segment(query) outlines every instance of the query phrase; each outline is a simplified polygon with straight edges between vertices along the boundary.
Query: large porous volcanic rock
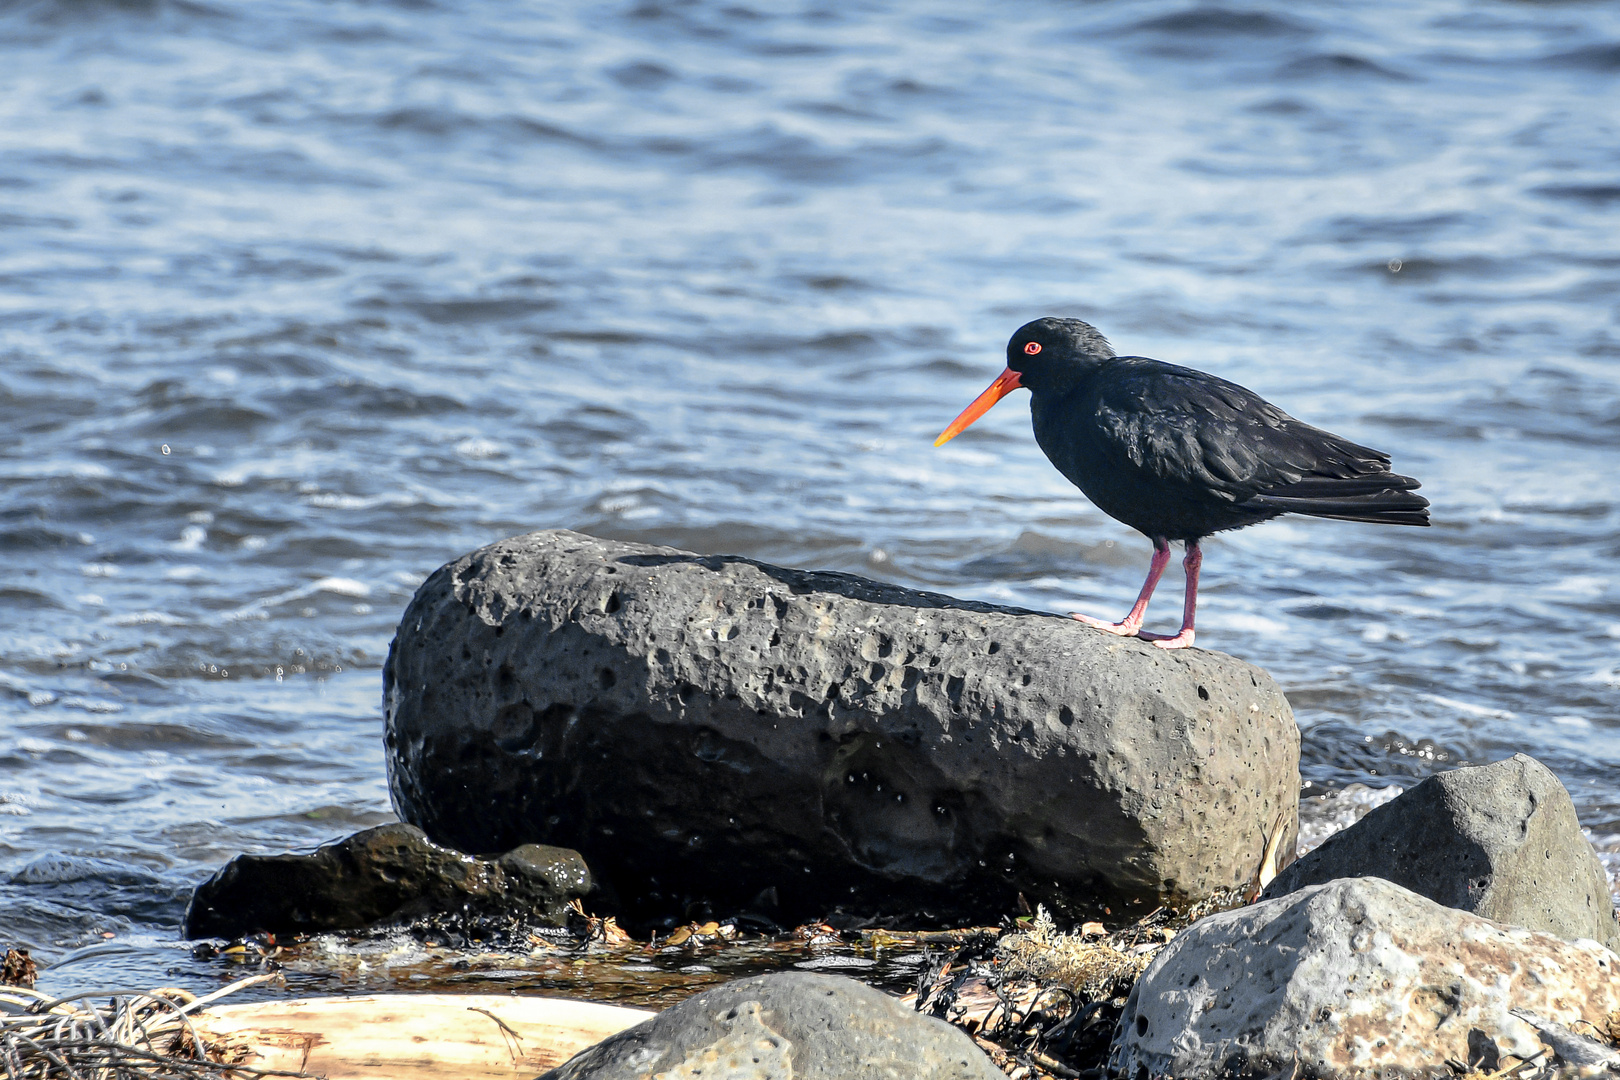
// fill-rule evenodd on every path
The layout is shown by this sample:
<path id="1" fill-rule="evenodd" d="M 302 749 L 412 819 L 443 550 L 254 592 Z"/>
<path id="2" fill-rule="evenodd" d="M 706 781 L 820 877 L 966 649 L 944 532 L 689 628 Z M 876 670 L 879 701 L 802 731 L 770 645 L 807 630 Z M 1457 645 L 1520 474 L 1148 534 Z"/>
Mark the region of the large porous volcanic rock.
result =
<path id="1" fill-rule="evenodd" d="M 496 858 L 477 858 L 435 844 L 416 826 L 396 823 L 369 829 L 305 854 L 239 855 L 195 890 L 185 918 L 186 937 L 235 937 L 254 932 L 297 933 L 349 930 L 443 918 L 456 925 L 478 920 L 564 926 L 570 900 L 587 895 L 592 885 L 587 866 L 576 851 L 534 844 L 521 845 Z"/>
<path id="2" fill-rule="evenodd" d="M 966 1034 L 942 1021 L 916 1013 L 888 995 L 848 978 L 792 971 L 737 980 L 695 996 L 576 1055 L 540 1080 L 642 1080 L 647 1077 L 718 1077 L 730 1080 L 850 1080 L 1004 1080 L 1004 1076 Z"/>
<path id="3" fill-rule="evenodd" d="M 1266 889 L 1267 898 L 1344 877 L 1373 876 L 1392 881 L 1439 903 L 1508 924 L 1544 931 L 1569 939 L 1590 938 L 1620 950 L 1620 931 L 1603 867 L 1582 832 L 1569 793 L 1551 771 L 1531 757 L 1519 754 L 1500 762 L 1439 773 L 1370 812 L 1283 871 Z"/>
<path id="4" fill-rule="evenodd" d="M 1431 901 L 1379 878 L 1342 879 L 1206 918 L 1179 934 L 1149 966 L 1130 995 L 1117 1033 L 1110 1067 L 1116 1076 L 1257 1077 L 1295 1067 L 1309 1077 L 1356 1078 L 1448 1074 L 1446 1061 L 1491 1063 L 1511 1054 L 1524 1059 L 1543 1051 L 1539 1034 L 1514 1009 L 1568 1026 L 1580 1020 L 1601 1025 L 1620 1004 L 1620 957 L 1593 941 L 1569 942 L 1549 934 L 1508 927 Z"/>
<path id="5" fill-rule="evenodd" d="M 1020 892 L 1067 914 L 1190 899 L 1248 881 L 1279 823 L 1291 848 L 1298 793 L 1298 734 L 1287 701 L 1264 671 L 1214 652 L 1165 650 L 1092 630 L 1073 621 L 854 578 L 548 530 L 495 543 L 441 568 L 422 585 L 405 612 L 384 673 L 387 753 L 394 808 L 441 843 L 479 851 L 539 840 L 576 847 L 632 919 L 753 909 L 782 920 L 827 913 L 836 906 L 947 918 L 992 918 L 1010 909 Z"/>

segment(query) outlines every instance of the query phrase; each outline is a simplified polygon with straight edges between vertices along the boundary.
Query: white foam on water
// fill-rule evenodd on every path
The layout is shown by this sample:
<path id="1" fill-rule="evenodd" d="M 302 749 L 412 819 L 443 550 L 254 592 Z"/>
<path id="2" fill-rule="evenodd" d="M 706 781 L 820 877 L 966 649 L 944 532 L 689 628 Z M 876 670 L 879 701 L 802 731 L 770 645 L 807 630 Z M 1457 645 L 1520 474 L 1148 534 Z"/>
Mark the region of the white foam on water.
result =
<path id="1" fill-rule="evenodd" d="M 1433 694 L 1423 694 L 1424 698 L 1446 708 L 1474 717 L 1510 720 L 1517 718 L 1513 711 L 1498 709 L 1445 696 Z"/>

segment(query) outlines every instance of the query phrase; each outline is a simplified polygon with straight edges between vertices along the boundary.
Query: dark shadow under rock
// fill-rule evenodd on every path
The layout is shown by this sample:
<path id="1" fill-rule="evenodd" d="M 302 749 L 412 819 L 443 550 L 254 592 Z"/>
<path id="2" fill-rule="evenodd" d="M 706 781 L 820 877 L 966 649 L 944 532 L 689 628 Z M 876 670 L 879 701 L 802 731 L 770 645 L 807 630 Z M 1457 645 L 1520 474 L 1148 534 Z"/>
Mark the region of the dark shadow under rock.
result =
<path id="1" fill-rule="evenodd" d="M 1496 763 L 1438 773 L 1369 813 L 1281 872 L 1263 893 L 1267 899 L 1339 878 L 1379 876 L 1439 903 L 1503 923 L 1547 932 L 1568 939 L 1588 938 L 1620 950 L 1620 933 L 1603 868 L 1581 830 L 1570 796 L 1555 775 L 1532 757 L 1521 754 Z"/>
<path id="2" fill-rule="evenodd" d="M 185 916 L 186 937 L 238 937 L 252 932 L 299 933 L 358 930 L 439 918 L 492 919 L 547 926 L 564 926 L 569 902 L 590 892 L 591 878 L 583 859 L 571 849 L 525 844 L 494 858 L 478 858 L 435 844 L 416 826 L 397 823 L 376 827 L 322 847 L 310 854 L 240 855 L 197 888 Z"/>

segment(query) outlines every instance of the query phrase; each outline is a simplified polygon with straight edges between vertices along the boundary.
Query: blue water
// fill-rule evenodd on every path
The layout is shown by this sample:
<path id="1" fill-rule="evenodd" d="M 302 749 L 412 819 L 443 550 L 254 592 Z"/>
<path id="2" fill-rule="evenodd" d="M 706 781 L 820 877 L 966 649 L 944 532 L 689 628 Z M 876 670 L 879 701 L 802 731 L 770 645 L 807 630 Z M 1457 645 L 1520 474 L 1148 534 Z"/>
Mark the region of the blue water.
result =
<path id="1" fill-rule="evenodd" d="M 1089 506 L 1041 457 L 1017 397 L 940 451 L 930 440 L 1000 369 L 1006 336 L 1041 314 L 1086 317 L 1125 351 L 1201 367 L 1252 387 L 1301 418 L 1386 450 L 1435 503 L 1428 531 L 1289 519 L 1209 543 L 1199 643 L 1263 664 L 1286 686 L 1302 726 L 1311 791 L 1393 782 L 1523 749 L 1558 771 L 1601 848 L 1620 849 L 1620 477 L 1620 9 L 1609 5 L 1371 0 L 1305 5 L 1134 3 L 580 4 L 21 0 L 0 6 L 0 797 L 0 944 L 31 944 L 52 988 L 216 982 L 174 939 L 189 887 L 236 852 L 307 846 L 387 818 L 378 673 L 399 612 L 423 576 L 468 548 L 548 526 L 821 567 L 1045 609 L 1121 614 L 1145 572 L 1148 542 Z M 1150 614 L 1166 630 L 1179 612 L 1174 580 Z"/>

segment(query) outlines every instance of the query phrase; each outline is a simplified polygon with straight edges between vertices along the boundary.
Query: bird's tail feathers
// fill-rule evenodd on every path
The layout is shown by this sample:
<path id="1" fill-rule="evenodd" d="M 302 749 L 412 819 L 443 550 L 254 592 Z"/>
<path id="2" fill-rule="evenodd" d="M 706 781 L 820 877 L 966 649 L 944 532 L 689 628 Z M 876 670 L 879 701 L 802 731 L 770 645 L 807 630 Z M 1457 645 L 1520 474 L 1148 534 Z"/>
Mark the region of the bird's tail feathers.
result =
<path id="1" fill-rule="evenodd" d="M 1419 485 L 1410 478 L 1389 474 L 1377 479 L 1383 481 L 1374 489 L 1368 490 L 1371 477 L 1348 482 L 1338 480 L 1316 484 L 1309 480 L 1289 486 L 1287 495 L 1266 493 L 1252 497 L 1244 505 L 1258 508 L 1332 519 L 1382 524 L 1430 526 L 1429 501 L 1410 491 Z"/>
<path id="2" fill-rule="evenodd" d="M 1417 479 L 1387 472 L 1342 477 L 1322 476 L 1306 476 L 1293 483 L 1272 488 L 1264 492 L 1264 496 L 1306 499 L 1340 499 L 1348 497 L 1377 495 L 1410 491 L 1422 486 Z"/>

